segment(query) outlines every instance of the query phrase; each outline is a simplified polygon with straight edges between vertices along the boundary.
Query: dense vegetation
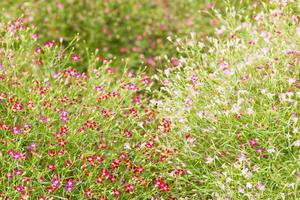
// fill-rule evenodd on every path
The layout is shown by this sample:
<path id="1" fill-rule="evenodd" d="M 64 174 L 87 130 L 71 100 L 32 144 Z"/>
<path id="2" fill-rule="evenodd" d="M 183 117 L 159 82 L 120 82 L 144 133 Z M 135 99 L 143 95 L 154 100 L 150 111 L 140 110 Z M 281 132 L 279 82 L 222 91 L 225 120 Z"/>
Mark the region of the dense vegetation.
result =
<path id="1" fill-rule="evenodd" d="M 299 115 L 300 81 L 299 48 L 300 44 L 299 3 L 293 0 L 251 1 L 218 1 L 212 2 L 204 0 L 127 0 L 89 0 L 34 1 L 9 0 L 1 2 L 0 47 L 0 199 L 300 199 L 299 149 L 300 145 Z"/>

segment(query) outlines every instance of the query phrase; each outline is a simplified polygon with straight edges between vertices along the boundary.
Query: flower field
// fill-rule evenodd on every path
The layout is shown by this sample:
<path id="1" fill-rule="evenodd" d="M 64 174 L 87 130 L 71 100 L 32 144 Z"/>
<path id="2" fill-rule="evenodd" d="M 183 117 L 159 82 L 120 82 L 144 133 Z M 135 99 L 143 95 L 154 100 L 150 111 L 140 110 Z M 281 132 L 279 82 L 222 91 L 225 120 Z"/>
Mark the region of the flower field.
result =
<path id="1" fill-rule="evenodd" d="M 251 199 L 300 199 L 300 55 L 300 3 L 294 0 L 247 1 L 169 0 L 60 0 L 47 1 L 41 0 L 9 0 L 0 2 L 1 13 L 0 34 L 0 200 L 25 199 L 54 200 L 59 199 L 131 199 L 159 200 L 204 199 L 230 200 Z"/>

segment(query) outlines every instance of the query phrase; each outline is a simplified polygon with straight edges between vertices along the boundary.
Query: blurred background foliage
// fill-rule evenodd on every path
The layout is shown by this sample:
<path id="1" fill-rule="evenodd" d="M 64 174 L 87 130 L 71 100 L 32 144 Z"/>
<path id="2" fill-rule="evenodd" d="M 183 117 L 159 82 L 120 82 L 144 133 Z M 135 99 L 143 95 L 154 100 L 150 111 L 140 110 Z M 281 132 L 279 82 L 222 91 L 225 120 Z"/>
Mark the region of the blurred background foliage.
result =
<path id="1" fill-rule="evenodd" d="M 12 20 L 18 18 L 23 18 L 24 22 L 32 24 L 35 26 L 40 38 L 41 42 L 52 41 L 62 41 L 63 45 L 67 45 L 77 36 L 79 40 L 74 46 L 75 50 L 81 57 L 83 62 L 87 61 L 88 53 L 97 50 L 98 59 L 106 59 L 113 60 L 111 65 L 118 68 L 125 66 L 134 69 L 143 69 L 146 65 L 149 71 L 155 71 L 155 69 L 167 66 L 166 62 L 171 58 L 176 56 L 176 51 L 171 42 L 167 40 L 167 37 L 176 38 L 182 38 L 192 32 L 197 33 L 197 36 L 203 38 L 214 33 L 214 30 L 219 26 L 219 22 L 215 16 L 214 9 L 224 13 L 224 7 L 228 6 L 233 6 L 238 9 L 259 9 L 259 5 L 262 1 L 244 1 L 234 0 L 230 1 L 218 0 L 214 1 L 204 0 L 50 0 L 33 0 L 29 1 L 15 0 L 0 1 L 1 17 L 6 20 Z M 81 66 L 83 71 L 87 67 Z"/>

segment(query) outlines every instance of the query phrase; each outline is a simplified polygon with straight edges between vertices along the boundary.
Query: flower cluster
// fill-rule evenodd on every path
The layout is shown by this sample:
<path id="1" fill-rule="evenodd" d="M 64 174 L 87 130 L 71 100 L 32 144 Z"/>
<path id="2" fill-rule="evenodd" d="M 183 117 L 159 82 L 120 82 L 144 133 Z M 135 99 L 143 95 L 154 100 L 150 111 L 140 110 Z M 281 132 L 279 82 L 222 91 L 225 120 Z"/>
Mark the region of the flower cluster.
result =
<path id="1" fill-rule="evenodd" d="M 76 53 L 67 51 L 58 42 L 52 41 L 40 45 L 40 40 L 35 37 L 31 29 L 26 27 L 20 28 L 16 27 L 13 31 L 5 29 L 1 30 L 1 41 L 6 44 L 2 49 L 3 56 L 0 72 L 1 79 L 0 84 L 0 143 L 1 176 L 0 198 L 9 199 L 54 199 L 58 197 L 72 199 L 101 199 L 124 198 L 129 199 L 136 198 L 143 199 L 147 193 L 152 197 L 159 196 L 166 197 L 172 197 L 172 187 L 169 183 L 176 181 L 177 175 L 184 176 L 183 172 L 175 171 L 181 167 L 174 165 L 168 166 L 177 153 L 172 147 L 165 148 L 160 145 L 160 137 L 170 131 L 170 123 L 166 120 L 161 121 L 156 118 L 156 112 L 149 106 L 150 97 L 143 92 L 150 86 L 151 81 L 148 75 L 128 71 L 117 73 L 108 63 L 101 65 L 96 54 L 89 59 L 91 64 L 86 72 L 82 72 L 75 65 L 84 64 Z M 158 177 L 164 177 L 161 182 L 157 187 Z M 24 39 L 19 41 L 19 36 Z M 120 73 L 124 74 L 120 79 Z"/>

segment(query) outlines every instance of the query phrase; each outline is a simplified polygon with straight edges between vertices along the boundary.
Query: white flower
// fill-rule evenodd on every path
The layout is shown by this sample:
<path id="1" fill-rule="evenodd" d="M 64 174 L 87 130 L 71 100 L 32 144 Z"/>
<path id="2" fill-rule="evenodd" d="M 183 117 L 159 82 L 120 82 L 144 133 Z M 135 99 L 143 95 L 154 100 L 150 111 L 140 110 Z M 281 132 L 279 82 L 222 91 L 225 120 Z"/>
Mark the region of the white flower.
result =
<path id="1" fill-rule="evenodd" d="M 198 43 L 198 47 L 202 49 L 205 45 L 203 44 L 205 43 L 199 42 Z M 300 30 L 299 29 L 299 31 L 300 31 Z"/>
<path id="2" fill-rule="evenodd" d="M 251 183 L 247 182 L 246 185 L 247 188 L 251 189 L 253 187 Z"/>
<path id="3" fill-rule="evenodd" d="M 249 108 L 247 108 L 246 112 L 248 112 L 246 113 L 250 115 L 254 114 L 254 112 L 252 108 L 250 106 Z"/>
<path id="4" fill-rule="evenodd" d="M 124 149 L 131 149 L 130 144 L 129 143 L 125 143 L 124 145 Z"/>
<path id="5" fill-rule="evenodd" d="M 299 36 L 300 35 L 300 26 L 296 28 L 296 32 Z"/>
<path id="6" fill-rule="evenodd" d="M 224 33 L 225 29 L 226 30 L 225 26 L 221 26 L 219 30 L 218 28 L 216 33 L 218 34 L 216 35 L 222 35 L 220 34 Z"/>
<path id="7" fill-rule="evenodd" d="M 190 46 L 194 46 L 194 42 L 195 41 L 191 40 L 187 42 L 187 45 Z"/>
<path id="8" fill-rule="evenodd" d="M 236 105 L 235 104 L 232 108 L 232 112 L 235 113 L 239 113 L 239 112 L 241 108 L 240 106 Z"/>
<path id="9" fill-rule="evenodd" d="M 261 89 L 261 93 L 264 94 L 266 94 L 267 90 L 265 89 Z"/>
<path id="10" fill-rule="evenodd" d="M 300 140 L 296 140 L 293 144 L 294 146 L 299 147 L 300 147 Z"/>
<path id="11" fill-rule="evenodd" d="M 269 153 L 274 153 L 275 151 L 275 149 L 273 148 L 271 148 L 267 150 Z"/>
<path id="12" fill-rule="evenodd" d="M 298 118 L 297 114 L 293 113 L 292 115 L 292 119 L 295 124 L 298 120 Z"/>
<path id="13" fill-rule="evenodd" d="M 291 77 L 288 81 L 290 85 L 294 84 L 296 81 L 296 80 L 292 78 Z"/>
<path id="14" fill-rule="evenodd" d="M 213 162 L 213 161 L 216 159 L 209 156 L 206 158 L 206 163 L 208 164 Z"/>
<path id="15" fill-rule="evenodd" d="M 240 162 L 241 161 L 245 160 L 245 155 L 242 153 L 241 152 L 238 158 Z"/>
<path id="16" fill-rule="evenodd" d="M 230 183 L 232 179 L 229 177 L 226 178 L 226 183 Z"/>
<path id="17" fill-rule="evenodd" d="M 197 115 L 199 118 L 203 118 L 203 111 L 199 111 L 198 110 Z"/>

